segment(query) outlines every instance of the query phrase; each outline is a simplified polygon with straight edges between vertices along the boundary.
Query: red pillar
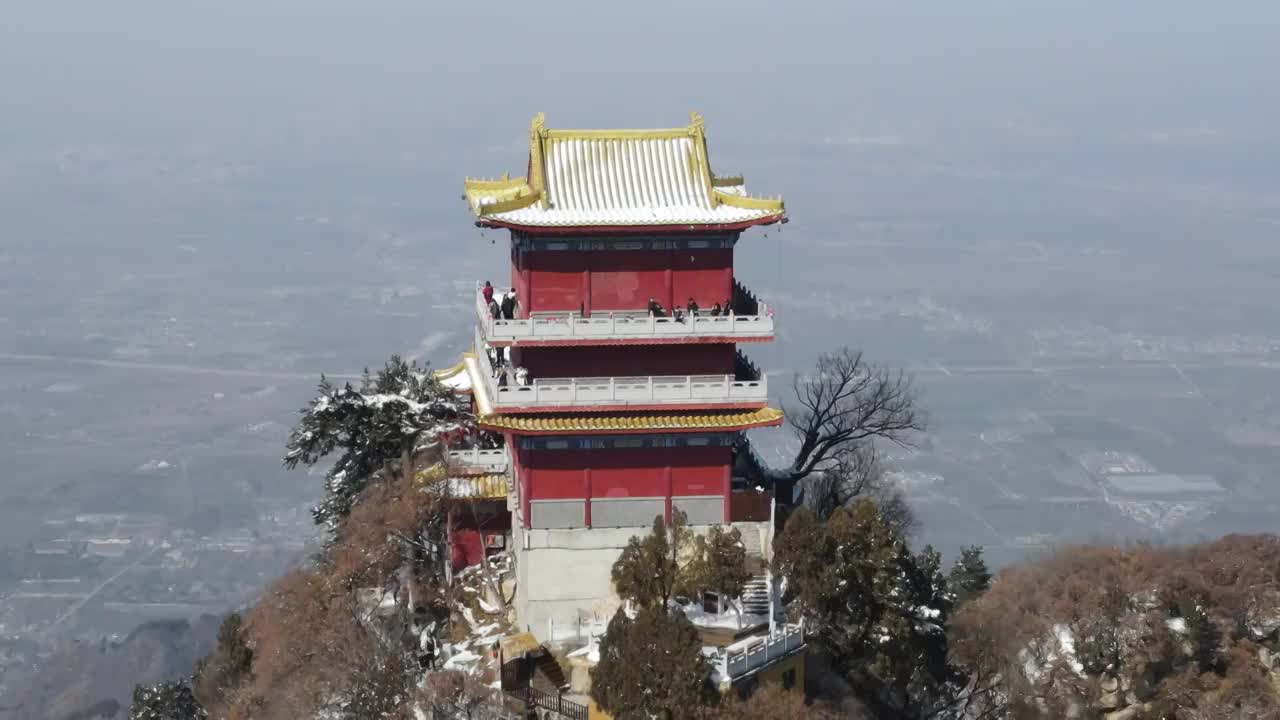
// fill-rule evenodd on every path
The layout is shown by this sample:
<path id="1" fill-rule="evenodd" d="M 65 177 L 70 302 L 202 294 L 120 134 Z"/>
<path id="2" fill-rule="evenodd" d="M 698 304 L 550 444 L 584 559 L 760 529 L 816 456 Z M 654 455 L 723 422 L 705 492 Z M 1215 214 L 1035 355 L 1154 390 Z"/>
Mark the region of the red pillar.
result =
<path id="1" fill-rule="evenodd" d="M 582 310 L 584 317 L 590 317 L 592 310 L 591 306 L 592 284 L 590 261 L 590 255 L 585 259 L 582 284 Z"/>
<path id="2" fill-rule="evenodd" d="M 673 265 L 675 254 L 675 250 L 668 250 L 668 258 L 664 272 L 664 276 L 666 296 L 665 301 L 667 312 L 674 314 L 675 303 L 674 299 L 673 278 Z"/>
<path id="3" fill-rule="evenodd" d="M 729 523 L 731 519 L 731 504 L 732 482 L 732 462 L 724 466 L 723 475 L 723 491 L 724 495 L 723 510 L 723 523 Z"/>
<path id="4" fill-rule="evenodd" d="M 519 468 L 519 477 L 521 486 L 520 493 L 521 514 L 523 519 L 523 527 L 527 529 L 530 525 L 531 516 L 530 511 L 531 477 L 533 473 L 532 469 L 521 465 Z M 507 447 L 515 447 L 512 444 Z"/>
<path id="5" fill-rule="evenodd" d="M 518 315 L 525 318 L 529 317 L 531 290 L 530 284 L 531 280 L 531 273 L 527 263 L 527 259 L 522 258 L 520 270 L 520 281 L 517 296 L 519 304 Z"/>
<path id="6" fill-rule="evenodd" d="M 591 501 L 592 495 L 591 484 L 590 467 L 583 468 L 583 493 L 585 506 L 584 509 L 584 519 L 586 527 L 590 527 L 592 523 L 591 508 Z"/>
<path id="7" fill-rule="evenodd" d="M 673 512 L 672 504 L 673 486 L 671 460 L 671 448 L 664 448 L 663 450 L 666 462 L 664 466 L 664 476 L 665 492 L 664 513 L 667 523 L 670 524 L 673 517 L 672 510 Z"/>

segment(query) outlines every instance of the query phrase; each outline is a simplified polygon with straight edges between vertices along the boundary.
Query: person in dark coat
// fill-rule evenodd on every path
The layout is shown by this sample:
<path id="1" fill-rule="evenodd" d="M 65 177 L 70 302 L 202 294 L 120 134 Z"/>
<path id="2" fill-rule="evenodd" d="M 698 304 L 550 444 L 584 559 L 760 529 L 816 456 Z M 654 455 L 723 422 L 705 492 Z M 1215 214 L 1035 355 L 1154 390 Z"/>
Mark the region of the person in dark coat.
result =
<path id="1" fill-rule="evenodd" d="M 653 298 L 651 296 L 648 301 L 648 306 L 647 306 L 649 315 L 653 317 L 664 317 L 663 307 Z"/>
<path id="2" fill-rule="evenodd" d="M 699 313 L 699 307 L 694 298 L 690 297 L 686 307 L 689 317 L 697 317 Z"/>
<path id="3" fill-rule="evenodd" d="M 494 290 L 489 281 L 485 281 L 482 290 L 482 294 L 486 305 L 493 301 Z"/>
<path id="4" fill-rule="evenodd" d="M 495 319 L 501 319 L 501 310 L 499 305 L 496 300 L 490 298 L 487 302 L 487 306 L 491 316 Z"/>
<path id="5" fill-rule="evenodd" d="M 713 306 L 710 312 L 712 317 L 720 316 L 722 313 L 722 309 L 720 303 L 716 302 Z"/>
<path id="6" fill-rule="evenodd" d="M 517 302 L 514 288 L 504 295 L 501 304 L 501 311 L 503 319 L 514 319 Z"/>

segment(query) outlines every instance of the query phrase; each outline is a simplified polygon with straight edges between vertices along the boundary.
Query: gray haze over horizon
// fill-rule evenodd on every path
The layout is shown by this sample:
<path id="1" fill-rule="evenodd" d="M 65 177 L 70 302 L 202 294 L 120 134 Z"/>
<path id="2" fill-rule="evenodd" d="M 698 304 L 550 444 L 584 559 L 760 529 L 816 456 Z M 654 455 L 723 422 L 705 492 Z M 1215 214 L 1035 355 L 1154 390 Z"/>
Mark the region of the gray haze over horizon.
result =
<path id="1" fill-rule="evenodd" d="M 727 2 L 435 4 L 327 2 L 7 3 L 0 10 L 0 392 L 0 636 L 44 639 L 124 632 L 145 618 L 224 610 L 244 602 L 303 553 L 320 476 L 278 466 L 286 433 L 321 373 L 352 374 L 397 352 L 448 365 L 470 341 L 472 283 L 506 276 L 505 234 L 478 231 L 460 199 L 462 177 L 524 173 L 529 118 L 542 110 L 550 127 L 684 126 L 692 109 L 704 114 L 716 170 L 744 174 L 752 192 L 786 197 L 790 225 L 746 233 L 737 253 L 737 276 L 778 311 L 779 343 L 749 351 L 772 375 L 782 403 L 789 374 L 843 343 L 862 348 L 876 361 L 913 369 L 932 427 L 914 451 L 890 450 L 890 466 L 921 516 L 920 538 L 951 556 L 961 544 L 983 544 L 998 565 L 1068 541 L 1178 540 L 1275 529 L 1280 451 L 1280 246 L 1279 6 L 1261 3 L 803 3 Z M 783 433 L 758 433 L 757 445 L 775 462 L 789 451 Z M 48 565 L 61 547 L 85 542 L 91 562 Z"/>

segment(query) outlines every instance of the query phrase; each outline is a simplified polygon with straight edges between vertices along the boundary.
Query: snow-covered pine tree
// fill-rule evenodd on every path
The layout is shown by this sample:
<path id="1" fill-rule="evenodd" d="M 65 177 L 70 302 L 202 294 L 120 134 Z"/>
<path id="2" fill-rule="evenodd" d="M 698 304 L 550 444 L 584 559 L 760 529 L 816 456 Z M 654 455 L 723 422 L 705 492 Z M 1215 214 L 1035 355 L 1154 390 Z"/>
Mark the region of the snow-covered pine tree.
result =
<path id="1" fill-rule="evenodd" d="M 197 702 L 190 684 L 186 681 L 180 681 L 135 686 L 130 713 L 130 720 L 202 720 L 208 717 L 204 708 Z"/>
<path id="2" fill-rule="evenodd" d="M 448 436 L 470 431 L 474 420 L 467 401 L 436 380 L 429 368 L 393 355 L 375 375 L 365 369 L 358 389 L 347 383 L 339 388 L 322 375 L 316 399 L 300 412 L 302 418 L 290 433 L 284 463 L 287 468 L 314 465 L 336 451 L 341 453 L 325 477 L 325 496 L 312 512 L 317 523 L 334 527 L 336 521 L 348 514 L 354 502 L 377 474 L 406 455 L 414 456 Z"/>

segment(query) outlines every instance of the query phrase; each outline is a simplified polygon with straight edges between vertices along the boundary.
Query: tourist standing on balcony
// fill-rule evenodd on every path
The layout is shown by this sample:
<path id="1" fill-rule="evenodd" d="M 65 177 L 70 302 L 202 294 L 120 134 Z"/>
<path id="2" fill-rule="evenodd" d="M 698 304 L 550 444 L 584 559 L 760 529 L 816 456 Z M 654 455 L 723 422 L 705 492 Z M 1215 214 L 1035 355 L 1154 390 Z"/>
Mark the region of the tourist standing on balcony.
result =
<path id="1" fill-rule="evenodd" d="M 699 306 L 693 297 L 688 298 L 687 308 L 688 314 L 690 318 L 698 317 L 699 311 Z"/>
<path id="2" fill-rule="evenodd" d="M 518 302 L 515 289 L 511 288 L 503 297 L 501 305 L 501 309 L 502 317 L 509 320 L 514 319 Z"/>
<path id="3" fill-rule="evenodd" d="M 494 290 L 489 281 L 486 280 L 482 289 L 482 294 L 486 305 L 493 301 Z"/>
<path id="4" fill-rule="evenodd" d="M 732 307 L 732 303 L 731 299 L 725 301 L 724 306 L 723 314 L 728 315 L 733 314 Z"/>
<path id="5" fill-rule="evenodd" d="M 663 307 L 652 297 L 650 297 L 647 306 L 648 312 L 651 317 L 664 317 Z"/>
<path id="6" fill-rule="evenodd" d="M 716 302 L 713 306 L 710 312 L 711 316 L 716 317 L 720 316 L 722 313 L 722 309 L 720 303 Z"/>
<path id="7" fill-rule="evenodd" d="M 523 366 L 518 366 L 515 371 L 515 381 L 518 386 L 529 386 L 529 371 Z"/>
<path id="8" fill-rule="evenodd" d="M 497 301 L 491 298 L 487 302 L 488 309 L 491 316 L 495 319 L 501 319 L 501 310 Z"/>

